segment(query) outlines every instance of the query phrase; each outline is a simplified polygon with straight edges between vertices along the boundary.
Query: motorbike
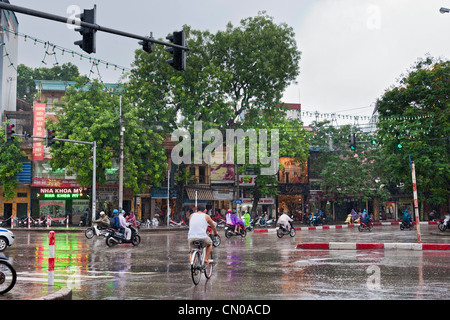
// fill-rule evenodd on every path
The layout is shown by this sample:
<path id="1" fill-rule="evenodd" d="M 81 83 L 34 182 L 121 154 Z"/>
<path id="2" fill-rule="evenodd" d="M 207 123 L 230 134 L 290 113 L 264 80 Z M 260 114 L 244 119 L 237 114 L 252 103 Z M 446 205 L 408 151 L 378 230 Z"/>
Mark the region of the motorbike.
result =
<path id="1" fill-rule="evenodd" d="M 184 221 L 182 218 L 181 222 L 175 222 L 174 220 L 170 219 L 169 220 L 169 226 L 188 226 Z"/>
<path id="2" fill-rule="evenodd" d="M 302 221 L 304 224 L 309 225 L 310 221 L 309 215 L 305 213 L 303 216 Z"/>
<path id="3" fill-rule="evenodd" d="M 85 234 L 86 238 L 91 239 L 95 236 L 101 236 L 106 237 L 112 233 L 114 231 L 110 228 L 106 227 L 102 227 L 92 226 L 94 227 L 89 227 L 85 230 Z"/>
<path id="4" fill-rule="evenodd" d="M 361 221 L 358 227 L 358 230 L 361 232 L 367 230 L 370 232 L 372 232 L 373 228 L 373 224 L 371 220 L 369 220 L 369 222 L 367 224 Z"/>
<path id="5" fill-rule="evenodd" d="M 313 216 L 311 220 L 310 221 L 310 226 L 317 226 L 321 224 L 324 225 L 325 223 L 325 217 L 323 216 L 321 217 L 317 216 Z"/>
<path id="6" fill-rule="evenodd" d="M 215 236 L 212 234 L 212 230 L 208 225 L 207 229 L 207 233 L 211 240 L 214 247 L 218 247 L 220 245 L 221 241 L 221 239 L 219 235 Z M 217 223 L 216 224 L 217 226 Z"/>
<path id="7" fill-rule="evenodd" d="M 414 228 L 414 226 L 412 222 L 406 223 L 406 222 L 402 220 L 400 226 L 400 230 L 408 229 L 409 230 L 413 230 Z"/>
<path id="8" fill-rule="evenodd" d="M 277 229 L 277 235 L 280 239 L 281 238 L 285 235 L 289 235 L 288 234 L 292 237 L 294 237 L 296 233 L 295 229 L 293 226 L 291 221 L 290 224 L 290 230 L 287 230 L 283 224 L 277 224 L 276 231 Z"/>
<path id="9" fill-rule="evenodd" d="M 240 232 L 234 232 L 235 226 L 227 224 L 226 223 L 224 230 L 226 238 L 229 238 L 233 236 L 239 236 L 239 235 L 244 238 L 246 237 L 247 232 L 248 231 L 243 228 L 240 229 Z"/>
<path id="10" fill-rule="evenodd" d="M 115 246 L 115 245 L 123 243 L 130 243 L 134 245 L 132 246 L 138 246 L 141 241 L 141 239 L 138 233 L 138 230 L 136 229 L 132 226 L 128 226 L 131 230 L 131 235 L 130 240 L 126 240 L 125 238 L 125 234 L 121 232 L 114 230 L 108 235 L 106 237 L 106 245 L 109 247 Z"/>
<path id="11" fill-rule="evenodd" d="M 245 229 L 248 231 L 253 231 L 254 227 L 253 219 L 252 221 L 251 219 L 248 226 L 247 225 Z"/>
<path id="12" fill-rule="evenodd" d="M 444 219 L 440 219 L 438 223 L 438 227 L 440 231 L 444 232 L 447 228 L 450 228 L 450 215 L 446 215 Z"/>

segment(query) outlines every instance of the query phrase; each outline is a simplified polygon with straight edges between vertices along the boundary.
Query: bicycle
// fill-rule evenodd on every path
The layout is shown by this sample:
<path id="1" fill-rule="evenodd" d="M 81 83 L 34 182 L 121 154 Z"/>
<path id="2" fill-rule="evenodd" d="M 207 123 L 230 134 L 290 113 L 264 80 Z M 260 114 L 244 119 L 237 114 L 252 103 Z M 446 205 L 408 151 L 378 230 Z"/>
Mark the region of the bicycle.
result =
<path id="1" fill-rule="evenodd" d="M 213 263 L 205 264 L 206 247 L 202 248 L 203 242 L 202 240 L 197 240 L 192 243 L 198 248 L 193 249 L 190 263 L 192 280 L 196 286 L 200 281 L 202 272 L 204 273 L 206 278 L 209 279 L 211 278 L 213 270 Z M 212 251 L 210 257 L 212 259 Z"/>
<path id="2" fill-rule="evenodd" d="M 15 270 L 13 266 L 9 263 L 7 258 L 2 256 L 0 256 L 0 294 L 4 294 L 8 292 L 13 288 L 15 284 L 17 279 L 17 275 Z"/>

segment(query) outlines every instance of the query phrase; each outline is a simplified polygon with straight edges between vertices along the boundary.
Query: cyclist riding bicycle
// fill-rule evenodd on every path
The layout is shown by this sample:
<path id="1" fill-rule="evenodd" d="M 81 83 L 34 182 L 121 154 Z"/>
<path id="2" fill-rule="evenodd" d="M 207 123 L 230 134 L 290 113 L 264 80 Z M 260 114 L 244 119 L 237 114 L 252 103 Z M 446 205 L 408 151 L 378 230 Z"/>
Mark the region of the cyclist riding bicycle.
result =
<path id="1" fill-rule="evenodd" d="M 190 215 L 189 220 L 189 225 L 188 240 L 189 246 L 192 250 L 197 247 L 192 243 L 195 241 L 202 241 L 202 248 L 206 247 L 205 264 L 211 263 L 214 261 L 209 258 L 211 254 L 213 245 L 211 240 L 207 233 L 208 226 L 210 226 L 213 231 L 214 236 L 218 235 L 215 224 L 214 223 L 210 216 L 206 214 L 206 210 L 204 206 L 199 206 L 197 211 Z"/>

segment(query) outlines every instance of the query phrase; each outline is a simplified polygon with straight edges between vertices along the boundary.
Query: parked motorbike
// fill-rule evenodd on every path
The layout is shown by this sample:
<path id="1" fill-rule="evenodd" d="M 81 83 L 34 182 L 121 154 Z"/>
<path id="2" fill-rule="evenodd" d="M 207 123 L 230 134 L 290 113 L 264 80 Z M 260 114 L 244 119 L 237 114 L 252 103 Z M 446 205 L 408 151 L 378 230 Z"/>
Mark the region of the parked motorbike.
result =
<path id="1" fill-rule="evenodd" d="M 323 216 L 321 217 L 315 216 L 314 215 L 310 221 L 310 226 L 313 226 L 324 225 L 325 223 L 326 218 Z"/>
<path id="2" fill-rule="evenodd" d="M 373 228 L 373 224 L 371 220 L 369 220 L 369 222 L 367 224 L 361 221 L 358 227 L 358 230 L 361 232 L 367 230 L 370 232 L 372 232 Z"/>
<path id="3" fill-rule="evenodd" d="M 444 219 L 440 219 L 438 223 L 438 227 L 440 231 L 444 232 L 447 228 L 450 228 L 450 215 L 446 215 Z"/>
<path id="4" fill-rule="evenodd" d="M 289 235 L 288 234 L 292 237 L 294 237 L 296 233 L 295 229 L 293 226 L 291 221 L 290 224 L 290 230 L 287 230 L 283 224 L 277 224 L 276 231 L 277 229 L 277 235 L 280 239 L 281 238 L 285 235 Z"/>
<path id="5" fill-rule="evenodd" d="M 414 228 L 414 226 L 412 222 L 406 223 L 408 222 L 402 221 L 401 220 L 400 229 L 401 230 L 406 230 L 404 229 L 413 230 Z"/>
<path id="6" fill-rule="evenodd" d="M 86 238 L 91 239 L 95 236 L 101 236 L 106 237 L 112 233 L 113 232 L 115 232 L 113 230 L 109 228 L 93 226 L 94 227 L 89 227 L 85 230 L 85 234 Z"/>
<path id="7" fill-rule="evenodd" d="M 241 228 L 240 232 L 234 232 L 235 226 L 227 224 L 226 223 L 224 230 L 226 238 L 229 238 L 233 236 L 239 236 L 239 235 L 244 238 L 245 236 L 246 238 L 247 231 L 243 228 Z"/>
<path id="8" fill-rule="evenodd" d="M 125 234 L 121 232 L 114 230 L 108 235 L 106 237 L 106 245 L 109 247 L 115 246 L 115 245 L 123 243 L 131 243 L 135 246 L 138 246 L 141 241 L 141 239 L 138 233 L 138 230 L 131 226 L 128 226 L 131 230 L 131 235 L 130 240 L 126 240 L 125 238 Z"/>
<path id="9" fill-rule="evenodd" d="M 184 226 L 188 226 L 184 221 L 182 218 L 181 222 L 177 222 L 169 218 L 169 226 L 177 226 L 179 227 Z"/>

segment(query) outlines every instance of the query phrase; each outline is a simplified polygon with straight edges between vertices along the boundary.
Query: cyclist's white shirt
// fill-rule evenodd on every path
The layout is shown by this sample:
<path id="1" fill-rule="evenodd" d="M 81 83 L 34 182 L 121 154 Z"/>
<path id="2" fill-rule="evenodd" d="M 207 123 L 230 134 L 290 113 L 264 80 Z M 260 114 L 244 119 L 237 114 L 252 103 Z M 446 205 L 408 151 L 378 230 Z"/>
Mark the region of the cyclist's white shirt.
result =
<path id="1" fill-rule="evenodd" d="M 206 233 L 207 228 L 209 224 L 206 220 L 205 213 L 200 213 L 196 212 L 190 217 L 189 228 L 188 239 L 192 239 L 199 238 L 197 239 L 207 238 L 208 236 Z"/>

